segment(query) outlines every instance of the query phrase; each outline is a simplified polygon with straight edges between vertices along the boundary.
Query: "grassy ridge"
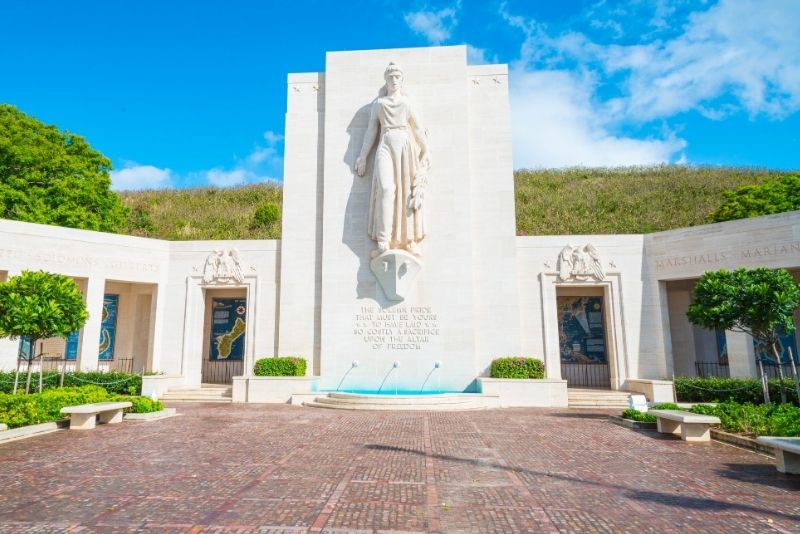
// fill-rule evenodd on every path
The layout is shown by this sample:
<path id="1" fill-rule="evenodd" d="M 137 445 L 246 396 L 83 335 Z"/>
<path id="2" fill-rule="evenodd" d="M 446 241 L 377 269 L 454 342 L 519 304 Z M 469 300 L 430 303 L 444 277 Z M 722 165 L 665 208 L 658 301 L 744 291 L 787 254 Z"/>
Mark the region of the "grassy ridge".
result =
<path id="1" fill-rule="evenodd" d="M 202 188 L 171 190 L 151 190 L 136 192 L 122 192 L 121 196 L 130 213 L 123 233 L 172 240 L 197 240 L 252 239 L 279 239 L 281 234 L 281 221 L 268 225 L 259 224 L 255 214 L 258 207 L 268 203 L 282 205 L 282 187 L 274 184 L 260 184 L 233 188 Z"/>
<path id="2" fill-rule="evenodd" d="M 723 192 L 745 185 L 759 184 L 785 173 L 760 169 L 670 166 L 614 168 L 576 168 L 560 170 L 521 170 L 515 172 L 517 226 L 519 235 L 546 235 L 624 233 L 646 233 L 707 223 L 711 214 L 723 203 Z M 122 193 L 123 202 L 130 210 L 125 233 L 172 240 L 225 239 L 280 239 L 281 222 L 260 226 L 255 217 L 256 208 L 267 203 L 281 205 L 282 188 L 274 183 L 222 189 L 216 188 L 131 192 Z"/>
<path id="3" fill-rule="evenodd" d="M 758 184 L 786 173 L 759 169 L 671 166 L 611 168 L 575 168 L 560 170 L 515 171 L 516 211 L 518 235 L 609 234 L 648 233 L 709 223 L 711 214 L 723 203 L 723 192 L 745 185 Z"/>

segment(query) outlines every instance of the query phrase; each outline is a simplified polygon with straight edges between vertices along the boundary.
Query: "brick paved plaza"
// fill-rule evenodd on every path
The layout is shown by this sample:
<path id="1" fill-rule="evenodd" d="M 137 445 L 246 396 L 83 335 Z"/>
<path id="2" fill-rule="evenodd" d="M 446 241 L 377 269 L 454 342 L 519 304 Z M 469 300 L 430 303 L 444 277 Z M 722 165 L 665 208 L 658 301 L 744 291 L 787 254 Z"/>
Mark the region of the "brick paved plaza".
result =
<path id="1" fill-rule="evenodd" d="M 610 424 L 602 412 L 568 410 L 518 409 L 446 413 L 343 412 L 286 406 L 178 404 L 180 417 L 149 423 L 126 423 L 85 432 L 63 431 L 0 446 L 0 532 L 364 532 L 383 531 L 478 532 L 733 532 L 800 532 L 800 477 L 778 474 L 769 458 L 721 444 L 689 444 L 650 432 L 639 433 Z"/>

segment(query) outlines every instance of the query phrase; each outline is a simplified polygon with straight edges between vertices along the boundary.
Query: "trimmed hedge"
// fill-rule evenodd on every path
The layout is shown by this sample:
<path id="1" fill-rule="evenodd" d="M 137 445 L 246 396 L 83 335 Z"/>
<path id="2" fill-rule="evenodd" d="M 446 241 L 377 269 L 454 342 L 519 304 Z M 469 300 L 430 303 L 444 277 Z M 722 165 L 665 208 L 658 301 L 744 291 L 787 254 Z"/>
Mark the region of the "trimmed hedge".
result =
<path id="1" fill-rule="evenodd" d="M 493 360 L 491 364 L 490 375 L 493 378 L 537 379 L 543 379 L 545 375 L 544 363 L 538 359 L 526 357 L 504 357 Z"/>
<path id="2" fill-rule="evenodd" d="M 751 403 L 740 404 L 735 402 L 724 402 L 713 406 L 709 405 L 697 405 L 691 408 L 690 412 L 719 417 L 722 429 L 728 432 L 739 433 L 759 436 L 763 435 L 776 436 L 800 436 L 800 408 L 789 404 L 756 405 Z"/>
<path id="3" fill-rule="evenodd" d="M 748 403 L 757 404 L 763 404 L 763 394 L 760 380 L 753 378 L 727 378 L 715 377 L 707 378 L 685 377 L 675 377 L 674 382 L 678 402 L 719 402 L 732 401 L 742 404 Z M 792 380 L 784 380 L 784 390 L 787 396 L 787 401 L 800 406 Z M 770 398 L 773 403 L 780 401 L 780 379 L 769 379 L 769 386 Z"/>
<path id="4" fill-rule="evenodd" d="M 64 387 L 71 386 L 78 387 L 88 385 L 100 385 L 110 393 L 137 395 L 141 393 L 142 376 L 136 373 L 92 371 L 88 372 L 82 371 L 66 373 L 64 379 Z M 15 376 L 14 370 L 9 372 L 0 372 L 0 393 L 12 393 Z M 59 371 L 44 371 L 43 376 L 43 391 L 59 387 L 60 375 Z M 38 390 L 39 373 L 35 371 L 31 378 L 31 391 Z M 24 392 L 26 376 L 26 371 L 20 369 L 19 387 Z"/>
<path id="5" fill-rule="evenodd" d="M 163 410 L 161 402 L 142 397 L 130 396 L 109 393 L 102 387 L 90 385 L 89 386 L 56 388 L 33 394 L 0 394 L 0 422 L 7 424 L 11 428 L 53 421 L 65 418 L 60 412 L 62 407 L 89 403 L 113 401 L 130 401 L 133 405 L 127 412 L 143 413 Z"/>
<path id="6" fill-rule="evenodd" d="M 254 374 L 257 376 L 305 376 L 306 372 L 306 360 L 300 357 L 272 357 L 268 358 L 263 358 L 256 361 L 254 367 Z"/>
<path id="7" fill-rule="evenodd" d="M 758 436 L 762 435 L 779 436 L 800 436 L 800 408 L 789 404 L 772 404 L 768 405 L 748 403 L 729 402 L 720 402 L 716 405 L 698 404 L 687 410 L 692 413 L 715 416 L 720 419 L 722 429 L 728 432 Z M 656 422 L 656 417 L 648 413 L 642 413 L 632 409 L 627 409 L 622 412 L 622 418 L 644 422 Z M 669 403 L 652 406 L 649 410 L 658 409 L 680 409 L 677 405 Z"/>
<path id="8" fill-rule="evenodd" d="M 644 413 L 634 409 L 627 409 L 622 412 L 621 416 L 626 419 L 642 422 L 656 422 L 656 417 L 648 413 Z M 677 410 L 681 409 L 677 404 L 671 403 L 661 403 L 648 408 L 651 410 L 655 409 L 670 410 Z"/>

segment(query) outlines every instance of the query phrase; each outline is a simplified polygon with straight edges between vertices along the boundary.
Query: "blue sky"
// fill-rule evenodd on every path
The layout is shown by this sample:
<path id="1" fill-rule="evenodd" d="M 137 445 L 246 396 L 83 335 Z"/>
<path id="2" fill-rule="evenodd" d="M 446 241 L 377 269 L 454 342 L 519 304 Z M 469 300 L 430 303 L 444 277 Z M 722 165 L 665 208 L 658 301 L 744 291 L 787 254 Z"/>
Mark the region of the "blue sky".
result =
<path id="1" fill-rule="evenodd" d="M 617 2 L 609 0 L 515 1 L 374 2 L 138 1 L 29 2 L 4 2 L 0 7 L 0 99 L 37 118 L 82 135 L 114 162 L 113 182 L 116 189 L 206 185 L 225 186 L 283 178 L 282 155 L 287 72 L 324 71 L 325 51 L 468 44 L 470 63 L 509 63 L 515 168 L 676 163 L 749 166 L 796 170 L 800 163 L 800 0 L 648 0 Z"/>

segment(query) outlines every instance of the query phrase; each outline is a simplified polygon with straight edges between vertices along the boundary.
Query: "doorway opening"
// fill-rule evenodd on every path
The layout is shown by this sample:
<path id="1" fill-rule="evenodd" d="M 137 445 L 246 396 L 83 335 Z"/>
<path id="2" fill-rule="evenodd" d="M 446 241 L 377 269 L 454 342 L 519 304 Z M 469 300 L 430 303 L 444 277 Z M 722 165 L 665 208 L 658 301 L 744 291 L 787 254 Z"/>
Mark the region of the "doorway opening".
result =
<path id="1" fill-rule="evenodd" d="M 610 337 L 608 333 L 607 306 L 605 293 L 603 287 L 571 287 L 557 289 L 556 300 L 557 305 L 561 375 L 567 382 L 569 387 L 605 389 L 611 389 L 611 375 L 610 362 L 612 358 L 607 341 Z"/>
<path id="2" fill-rule="evenodd" d="M 232 384 L 233 376 L 242 376 L 244 369 L 247 307 L 246 289 L 222 289 L 206 290 L 203 363 L 201 379 L 203 384 Z"/>

